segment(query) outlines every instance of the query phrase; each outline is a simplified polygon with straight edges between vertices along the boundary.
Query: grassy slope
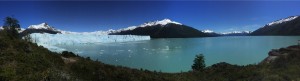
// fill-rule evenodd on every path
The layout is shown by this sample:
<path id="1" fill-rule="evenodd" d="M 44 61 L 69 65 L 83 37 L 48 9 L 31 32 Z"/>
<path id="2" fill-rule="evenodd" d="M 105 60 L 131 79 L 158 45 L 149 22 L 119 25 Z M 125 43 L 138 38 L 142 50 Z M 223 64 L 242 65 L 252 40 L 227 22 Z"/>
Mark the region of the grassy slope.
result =
<path id="1" fill-rule="evenodd" d="M 247 80 L 260 81 L 258 80 L 269 81 L 273 81 L 280 80 L 278 81 L 291 80 L 300 80 L 300 56 L 299 51 L 288 51 L 289 55 L 285 56 L 281 56 L 273 62 L 268 64 L 255 64 L 251 65 L 243 66 L 232 65 L 224 62 L 215 64 L 211 66 L 206 68 L 203 72 L 196 72 L 170 73 L 153 72 L 146 70 L 131 69 L 126 67 L 116 66 L 105 64 L 97 61 L 93 61 L 88 58 L 84 58 L 74 55 L 68 56 L 57 53 L 52 52 L 42 47 L 32 43 L 17 39 L 11 39 L 4 34 L 6 33 L 0 32 L 0 81 L 36 81 L 40 80 L 49 81 L 49 80 L 56 81 L 65 81 L 67 80 L 72 81 L 76 80 L 81 81 L 197 81 L 201 80 L 208 81 L 226 81 L 239 80 L 243 81 Z M 62 59 L 63 56 L 65 60 Z"/>

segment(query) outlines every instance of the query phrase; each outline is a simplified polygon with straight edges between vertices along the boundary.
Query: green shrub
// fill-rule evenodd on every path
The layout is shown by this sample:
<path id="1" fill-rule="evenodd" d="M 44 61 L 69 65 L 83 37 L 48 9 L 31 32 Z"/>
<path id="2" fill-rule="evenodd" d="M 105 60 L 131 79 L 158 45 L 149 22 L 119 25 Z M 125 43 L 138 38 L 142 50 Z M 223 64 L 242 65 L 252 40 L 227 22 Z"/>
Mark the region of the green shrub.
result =
<path id="1" fill-rule="evenodd" d="M 61 54 L 62 56 L 67 58 L 72 57 L 76 57 L 76 56 L 73 52 L 63 51 Z"/>
<path id="2" fill-rule="evenodd" d="M 192 69 L 195 71 L 203 71 L 205 67 L 205 63 L 204 59 L 205 61 L 203 54 L 196 55 L 196 58 L 194 60 L 194 64 L 192 65 Z"/>

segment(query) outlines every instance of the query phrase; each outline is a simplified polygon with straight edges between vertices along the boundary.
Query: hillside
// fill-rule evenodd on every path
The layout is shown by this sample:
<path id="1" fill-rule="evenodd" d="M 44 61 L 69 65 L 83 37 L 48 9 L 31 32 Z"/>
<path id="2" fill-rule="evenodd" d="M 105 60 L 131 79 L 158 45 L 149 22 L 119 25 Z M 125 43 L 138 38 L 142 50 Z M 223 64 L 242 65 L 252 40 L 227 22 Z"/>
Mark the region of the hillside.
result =
<path id="1" fill-rule="evenodd" d="M 300 17 L 298 16 L 290 16 L 290 17 L 278 20 L 270 23 L 261 28 L 258 29 L 252 32 L 251 35 L 268 35 L 287 36 L 291 36 L 300 35 Z"/>

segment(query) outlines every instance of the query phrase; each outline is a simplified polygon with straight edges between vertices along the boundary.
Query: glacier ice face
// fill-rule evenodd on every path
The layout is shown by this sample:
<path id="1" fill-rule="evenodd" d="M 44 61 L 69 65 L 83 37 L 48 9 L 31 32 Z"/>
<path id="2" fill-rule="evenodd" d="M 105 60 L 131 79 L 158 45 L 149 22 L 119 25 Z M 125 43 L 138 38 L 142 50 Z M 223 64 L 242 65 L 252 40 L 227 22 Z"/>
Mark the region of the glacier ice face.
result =
<path id="1" fill-rule="evenodd" d="M 54 46 L 57 45 L 66 45 L 83 44 L 89 44 L 102 43 L 106 43 L 123 42 L 137 41 L 144 40 L 150 40 L 150 36 L 146 36 L 128 35 L 108 35 L 90 34 L 51 34 L 43 33 L 45 34 L 37 33 L 32 33 L 34 34 L 30 34 L 31 38 L 32 38 L 32 42 L 34 42 L 49 49 L 49 50 L 59 52 L 64 50 L 64 49 L 57 47 Z"/>
<path id="2" fill-rule="evenodd" d="M 82 34 L 89 35 L 93 35 L 91 34 L 96 35 L 108 35 L 111 31 L 112 30 L 105 31 L 101 31 L 87 32 L 73 32 L 69 31 L 57 30 L 61 32 L 61 34 L 71 34 L 84 35 Z"/>
<path id="3" fill-rule="evenodd" d="M 55 46 L 58 45 L 63 45 L 82 44 L 87 44 L 104 43 L 123 42 L 135 41 L 144 40 L 150 40 L 150 36 L 146 36 L 128 35 L 108 35 L 109 33 L 116 32 L 115 30 L 102 31 L 88 32 L 76 32 L 66 31 L 60 30 L 48 25 L 47 23 L 40 23 L 42 24 L 35 25 L 31 25 L 27 28 L 30 29 L 41 29 L 52 30 L 62 32 L 59 34 L 54 34 L 40 33 L 36 33 L 30 34 L 31 39 L 32 37 L 32 42 L 34 42 L 41 46 L 43 46 L 47 48 L 52 51 L 59 52 L 66 50 Z M 20 32 L 22 32 L 21 30 Z"/>

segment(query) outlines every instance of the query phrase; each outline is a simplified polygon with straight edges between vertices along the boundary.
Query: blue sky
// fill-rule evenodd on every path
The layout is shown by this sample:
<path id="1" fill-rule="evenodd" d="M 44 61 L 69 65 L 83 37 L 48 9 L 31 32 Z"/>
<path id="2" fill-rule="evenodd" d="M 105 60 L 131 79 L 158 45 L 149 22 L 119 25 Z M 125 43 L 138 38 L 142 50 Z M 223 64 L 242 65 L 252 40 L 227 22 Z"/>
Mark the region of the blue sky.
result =
<path id="1" fill-rule="evenodd" d="M 138 25 L 149 21 L 160 20 L 167 18 L 195 28 L 200 30 L 209 29 L 218 32 L 223 32 L 247 30 L 254 30 L 270 22 L 283 18 L 300 14 L 300 1 L 72 1 L 74 2 L 66 1 L 16 1 L 8 2 L 0 1 L 0 18 L 3 18 L 7 16 L 13 16 L 19 20 L 22 27 L 26 28 L 30 25 L 35 24 L 39 24 L 43 22 L 47 22 L 50 25 L 63 30 L 81 32 L 85 32 L 103 30 L 124 28 L 129 26 Z M 4 21 L 0 21 L 1 25 Z"/>

